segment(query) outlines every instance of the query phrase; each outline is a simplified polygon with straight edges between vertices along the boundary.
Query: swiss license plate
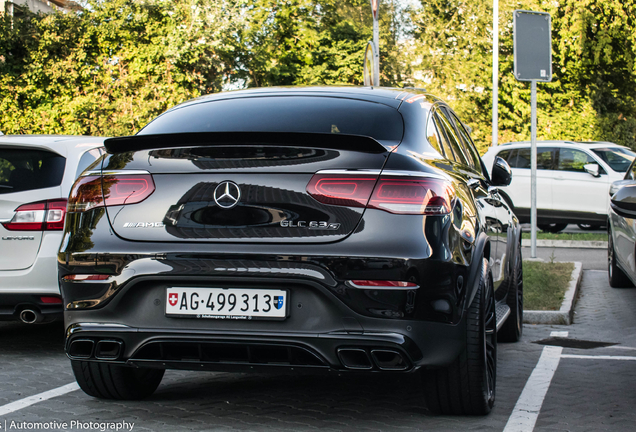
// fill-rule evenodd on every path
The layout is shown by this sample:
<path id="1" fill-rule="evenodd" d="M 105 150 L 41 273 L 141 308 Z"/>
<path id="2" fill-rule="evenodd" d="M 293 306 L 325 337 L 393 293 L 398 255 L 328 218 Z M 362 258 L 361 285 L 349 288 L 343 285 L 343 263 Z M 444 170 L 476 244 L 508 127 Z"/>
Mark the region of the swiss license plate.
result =
<path id="1" fill-rule="evenodd" d="M 176 287 L 167 288 L 165 316 L 222 319 L 284 319 L 287 315 L 287 291 L 274 289 L 222 288 Z"/>

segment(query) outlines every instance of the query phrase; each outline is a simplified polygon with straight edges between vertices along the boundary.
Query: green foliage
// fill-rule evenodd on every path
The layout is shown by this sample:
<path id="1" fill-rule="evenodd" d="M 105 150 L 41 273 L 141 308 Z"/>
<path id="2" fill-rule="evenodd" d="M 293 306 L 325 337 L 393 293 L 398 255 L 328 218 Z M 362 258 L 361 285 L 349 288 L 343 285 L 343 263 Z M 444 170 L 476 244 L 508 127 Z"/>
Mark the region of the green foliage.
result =
<path id="1" fill-rule="evenodd" d="M 635 5 L 633 0 L 566 0 L 558 2 L 534 0 L 500 0 L 499 69 L 499 142 L 530 139 L 530 84 L 516 81 L 513 75 L 513 9 L 545 11 L 552 15 L 553 82 L 538 84 L 538 139 L 608 140 L 636 148 L 636 105 L 636 84 L 634 74 Z M 426 0 L 413 12 L 417 45 L 416 54 L 421 61 L 419 83 L 450 102 L 474 131 L 474 137 L 483 152 L 491 142 L 492 85 L 491 80 L 492 54 L 492 2 L 488 0 Z"/>
<path id="2" fill-rule="evenodd" d="M 109 135 L 132 134 L 169 107 L 199 95 L 235 88 L 280 85 L 361 85 L 365 43 L 373 38 L 369 0 L 90 0 L 87 9 L 74 13 L 34 14 L 26 10 L 13 20 L 0 15 L 0 130 L 9 133 L 39 133 Z M 607 140 L 636 147 L 636 80 L 634 70 L 636 58 L 636 0 L 500 0 L 499 142 L 530 138 L 530 84 L 517 82 L 513 77 L 512 12 L 516 9 L 549 11 L 553 20 L 553 82 L 538 85 L 538 135 L 539 139 Z M 421 5 L 407 7 L 404 0 L 382 0 L 380 12 L 380 43 L 381 85 L 423 87 L 448 101 L 473 129 L 473 137 L 483 153 L 491 142 L 492 0 L 420 0 Z"/>
<path id="3" fill-rule="evenodd" d="M 248 86 L 362 84 L 362 60 L 367 41 L 372 39 L 372 19 L 368 0 L 255 0 L 244 9 L 243 14 L 247 17 L 245 25 L 239 33 L 240 71 Z M 381 77 L 383 85 L 394 85 L 403 82 L 407 68 L 398 48 L 398 35 L 404 30 L 398 15 L 401 11 L 396 0 L 381 2 L 380 18 L 381 50 Z"/>
<path id="4" fill-rule="evenodd" d="M 167 0 L 144 1 L 112 0 L 92 2 L 90 8 L 78 13 L 34 14 L 26 11 L 12 23 L 5 16 L 0 24 L 0 129 L 7 133 L 32 133 L 118 135 L 134 133 L 150 120 L 171 106 L 206 92 L 219 91 L 232 66 L 232 45 L 226 37 L 233 24 L 224 17 L 233 4 L 229 1 L 206 2 L 197 0 L 175 2 Z"/>

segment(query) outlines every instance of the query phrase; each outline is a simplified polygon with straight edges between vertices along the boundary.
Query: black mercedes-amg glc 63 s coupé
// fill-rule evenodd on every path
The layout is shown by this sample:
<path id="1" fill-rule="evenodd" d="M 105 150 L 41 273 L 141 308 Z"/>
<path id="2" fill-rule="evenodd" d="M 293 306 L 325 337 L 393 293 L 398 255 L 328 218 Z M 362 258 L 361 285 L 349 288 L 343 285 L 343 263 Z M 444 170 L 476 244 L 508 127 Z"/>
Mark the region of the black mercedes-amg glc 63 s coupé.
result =
<path id="1" fill-rule="evenodd" d="M 327 370 L 394 374 L 413 373 L 423 387 L 428 408 L 437 413 L 488 414 L 495 399 L 497 340 L 516 341 L 521 337 L 523 301 L 519 223 L 496 189 L 511 182 L 507 162 L 497 159 L 490 179 L 464 124 L 443 101 L 417 90 L 325 87 L 256 89 L 215 94 L 186 102 L 160 115 L 135 136 L 108 139 L 105 143 L 108 153 L 77 180 L 69 197 L 67 222 L 59 257 L 59 277 L 65 305 L 66 349 L 79 385 L 89 396 L 132 400 L 153 394 L 166 369 L 233 371 Z"/>

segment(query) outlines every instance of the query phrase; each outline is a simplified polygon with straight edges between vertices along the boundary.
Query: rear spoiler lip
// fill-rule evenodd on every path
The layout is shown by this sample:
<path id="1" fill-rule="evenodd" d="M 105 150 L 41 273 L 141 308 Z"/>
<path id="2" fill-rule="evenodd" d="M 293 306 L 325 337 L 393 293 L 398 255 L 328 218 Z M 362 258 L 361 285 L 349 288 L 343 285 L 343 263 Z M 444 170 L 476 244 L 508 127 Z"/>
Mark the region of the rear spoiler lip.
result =
<path id="1" fill-rule="evenodd" d="M 315 133 L 275 132 L 201 132 L 199 133 L 180 133 L 139 135 L 111 138 L 104 140 L 104 145 L 107 151 L 112 154 L 125 152 L 167 148 L 234 145 L 272 145 L 290 147 L 304 147 L 339 150 L 344 150 L 378 154 L 390 152 L 396 146 L 385 146 L 373 138 L 367 136 L 344 134 Z"/>

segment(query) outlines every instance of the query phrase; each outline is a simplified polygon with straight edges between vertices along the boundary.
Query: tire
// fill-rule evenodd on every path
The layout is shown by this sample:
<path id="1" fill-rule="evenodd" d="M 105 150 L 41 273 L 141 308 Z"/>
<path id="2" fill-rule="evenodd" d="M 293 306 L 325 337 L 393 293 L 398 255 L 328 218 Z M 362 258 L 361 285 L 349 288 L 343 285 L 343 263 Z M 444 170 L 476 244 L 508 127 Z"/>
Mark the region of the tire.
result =
<path id="1" fill-rule="evenodd" d="M 498 332 L 498 341 L 505 342 L 516 342 L 520 340 L 523 332 L 523 269 L 521 252 L 521 248 L 519 244 L 519 249 L 516 255 L 515 261 L 511 276 L 509 281 L 509 285 L 506 303 L 510 308 L 511 312 L 506 321 Z"/>
<path id="2" fill-rule="evenodd" d="M 493 288 L 488 261 L 483 259 L 481 278 L 477 292 L 467 312 L 467 344 L 463 351 L 452 364 L 444 368 L 423 371 L 422 376 L 427 406 L 430 411 L 436 414 L 455 415 L 487 415 L 494 405 L 495 395 L 497 355 L 497 347 L 495 301 Z"/>
<path id="3" fill-rule="evenodd" d="M 161 369 L 137 368 L 93 362 L 71 360 L 73 372 L 80 387 L 85 393 L 96 398 L 122 400 L 138 400 L 150 396 L 158 387 L 163 377 L 165 370 Z"/>
<path id="4" fill-rule="evenodd" d="M 544 224 L 538 225 L 538 228 L 542 230 L 543 231 L 551 233 L 557 233 L 561 231 L 567 227 L 567 224 L 563 223 L 559 224 L 560 223 L 556 223 L 552 224 Z"/>
<path id="5" fill-rule="evenodd" d="M 587 231 L 598 230 L 602 229 L 603 226 L 598 224 L 577 224 L 578 227 L 582 230 Z"/>
<path id="6" fill-rule="evenodd" d="M 609 285 L 614 288 L 619 288 L 632 287 L 633 285 L 629 278 L 627 276 L 618 266 L 616 262 L 615 250 L 614 250 L 612 233 L 609 230 L 608 243 L 608 269 Z"/>

